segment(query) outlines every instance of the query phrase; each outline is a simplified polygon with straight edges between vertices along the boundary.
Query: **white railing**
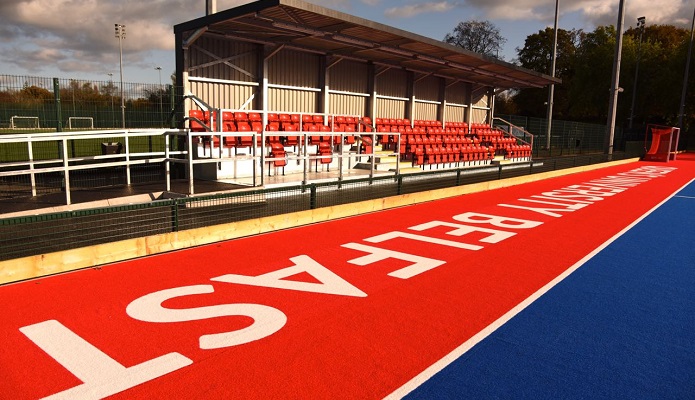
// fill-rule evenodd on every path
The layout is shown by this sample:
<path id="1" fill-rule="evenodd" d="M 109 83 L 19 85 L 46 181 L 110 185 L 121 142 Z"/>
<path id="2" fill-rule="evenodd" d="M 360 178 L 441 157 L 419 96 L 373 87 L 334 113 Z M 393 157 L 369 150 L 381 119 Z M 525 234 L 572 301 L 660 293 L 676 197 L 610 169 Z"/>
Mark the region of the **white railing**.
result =
<path id="1" fill-rule="evenodd" d="M 329 118 L 335 119 L 338 115 L 315 113 L 301 113 L 277 111 L 241 110 L 246 114 L 257 113 L 262 116 L 262 129 L 258 131 L 227 131 L 223 130 L 224 122 L 218 118 L 228 111 L 233 113 L 240 110 L 211 108 L 203 111 L 209 111 L 209 119 L 205 121 L 194 120 L 203 124 L 205 131 L 190 131 L 192 140 L 189 148 L 195 148 L 197 138 L 202 144 L 202 153 L 190 159 L 190 169 L 195 164 L 218 163 L 233 163 L 237 168 L 240 163 L 247 162 L 251 166 L 245 177 L 250 178 L 252 186 L 264 186 L 266 171 L 278 159 L 270 156 L 268 137 L 279 136 L 298 138 L 296 145 L 283 145 L 287 153 L 285 160 L 289 164 L 294 161 L 300 170 L 292 172 L 302 172 L 301 184 L 307 184 L 312 168 L 317 168 L 323 160 L 330 159 L 331 166 L 335 160 L 337 164 L 337 180 L 343 180 L 345 170 L 350 168 L 353 160 L 368 156 L 371 164 L 369 176 L 374 177 L 374 150 L 377 135 L 372 126 L 372 132 L 364 132 L 365 127 L 360 116 L 351 116 L 356 119 L 357 130 L 353 132 L 335 131 L 335 124 L 330 124 L 330 131 L 314 131 L 304 130 L 302 119 L 304 115 L 321 116 L 325 124 Z M 298 129 L 294 131 L 278 130 L 268 131 L 268 114 L 291 114 L 299 116 Z M 344 147 L 346 136 L 356 136 L 355 146 L 359 150 L 362 137 L 370 137 L 373 143 L 368 154 L 351 151 Z M 227 138 L 247 138 L 252 137 L 252 145 L 238 147 L 250 149 L 250 154 L 236 155 L 235 146 L 225 145 Z M 330 155 L 320 155 L 313 151 L 316 146 L 311 139 L 319 136 L 328 137 L 332 151 Z M 350 117 L 350 115 L 340 114 L 339 116 Z M 398 165 L 394 174 L 398 174 Z M 192 118 L 188 118 L 188 126 Z"/>
<path id="2" fill-rule="evenodd" d="M 98 131 L 35 133 L 0 135 L 0 146 L 7 146 L 13 144 L 21 144 L 26 146 L 27 156 L 25 160 L 0 162 L 0 177 L 14 177 L 20 175 L 29 175 L 31 182 L 32 196 L 37 196 L 36 176 L 40 174 L 58 172 L 62 174 L 64 183 L 65 201 L 67 205 L 71 204 L 70 181 L 70 172 L 79 170 L 107 168 L 123 166 L 126 171 L 126 183 L 131 184 L 131 167 L 150 163 L 165 162 L 167 190 L 170 190 L 170 173 L 169 165 L 173 157 L 187 155 L 187 150 L 170 151 L 170 136 L 187 135 L 187 131 L 156 129 L 145 129 L 143 130 L 102 130 Z M 89 140 L 104 140 L 108 142 L 102 144 L 108 150 L 111 141 L 117 138 L 121 146 L 119 151 L 102 151 L 103 154 L 70 156 L 69 148 L 79 148 L 79 142 Z M 131 139 L 138 137 L 159 137 L 164 136 L 164 151 L 134 152 L 130 144 Z M 54 158 L 48 158 L 36 159 L 34 154 L 37 147 L 46 142 L 58 142 L 58 150 Z"/>

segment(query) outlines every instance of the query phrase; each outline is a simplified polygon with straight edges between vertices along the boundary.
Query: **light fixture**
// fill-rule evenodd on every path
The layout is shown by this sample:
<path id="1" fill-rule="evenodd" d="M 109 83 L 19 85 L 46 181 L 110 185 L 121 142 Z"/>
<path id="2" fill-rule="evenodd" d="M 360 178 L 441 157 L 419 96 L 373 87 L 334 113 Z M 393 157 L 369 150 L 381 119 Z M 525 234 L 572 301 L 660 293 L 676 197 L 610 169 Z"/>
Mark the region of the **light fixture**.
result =
<path id="1" fill-rule="evenodd" d="M 339 35 L 331 35 L 332 39 L 336 41 L 348 44 L 351 44 L 359 46 L 371 48 L 375 46 L 375 44 L 374 43 L 361 40 L 345 36 Z"/>
<path id="2" fill-rule="evenodd" d="M 478 74 L 487 76 L 496 77 L 498 76 L 498 74 L 486 71 L 481 69 L 476 68 L 472 70 L 473 72 Z"/>
<path id="3" fill-rule="evenodd" d="M 162 115 L 163 103 L 163 93 L 161 79 L 161 73 L 162 67 L 157 65 L 154 69 L 158 71 L 159 81 L 159 89 L 158 87 L 159 95 L 159 106 L 160 116 Z"/>
<path id="4" fill-rule="evenodd" d="M 646 18 L 643 16 L 638 18 L 637 19 L 637 29 L 640 30 L 638 46 L 638 52 L 634 79 L 630 112 L 628 128 L 631 129 L 633 128 L 633 122 L 635 115 L 634 108 L 635 110 L 635 101 L 636 97 L 640 63 L 641 57 L 641 50 L 642 40 L 646 22 Z"/>
<path id="5" fill-rule="evenodd" d="M 123 85 L 123 61 L 122 40 L 125 40 L 126 34 L 125 25 L 115 23 L 115 36 L 119 41 L 120 81 L 121 108 L 122 120 L 122 128 L 125 129 L 126 128 L 125 119 L 125 105 Z"/>
<path id="6" fill-rule="evenodd" d="M 317 30 L 302 26 L 287 23 L 283 22 L 273 22 L 272 24 L 274 27 L 292 31 L 295 32 L 303 33 L 314 36 L 323 36 L 327 33 Z"/>
<path id="7" fill-rule="evenodd" d="M 407 57 L 412 57 L 415 55 L 411 52 L 406 51 L 398 48 L 382 46 L 378 49 L 385 52 L 397 55 L 399 55 Z"/>
<path id="8" fill-rule="evenodd" d="M 471 67 L 456 63 L 452 62 L 449 62 L 445 64 L 452 68 L 468 71 L 473 71 L 473 68 Z"/>
<path id="9" fill-rule="evenodd" d="M 446 65 L 447 63 L 445 60 L 431 57 L 422 55 L 418 55 L 417 58 L 421 60 L 430 62 L 442 65 Z"/>

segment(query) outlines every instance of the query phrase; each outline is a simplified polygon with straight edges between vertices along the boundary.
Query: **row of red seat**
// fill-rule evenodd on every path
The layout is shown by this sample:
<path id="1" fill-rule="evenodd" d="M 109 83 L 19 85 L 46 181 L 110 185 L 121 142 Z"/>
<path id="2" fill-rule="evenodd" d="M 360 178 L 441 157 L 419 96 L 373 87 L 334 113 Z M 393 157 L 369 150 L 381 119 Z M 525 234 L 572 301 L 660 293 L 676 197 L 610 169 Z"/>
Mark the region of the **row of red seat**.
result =
<path id="1" fill-rule="evenodd" d="M 532 154 L 532 150 L 531 146 L 527 144 L 521 145 L 511 145 L 506 148 L 506 152 L 505 157 L 511 159 L 519 159 L 530 158 Z"/>
<path id="2" fill-rule="evenodd" d="M 412 148 L 412 166 L 423 165 L 440 164 L 466 162 L 484 162 L 492 160 L 495 156 L 497 148 L 478 144 L 450 144 L 446 145 L 442 144 L 429 144 L 425 145 L 418 145 Z M 529 158 L 531 155 L 531 145 L 511 145 L 503 148 L 505 159 L 518 159 Z"/>
<path id="3" fill-rule="evenodd" d="M 422 131 L 416 128 L 411 131 L 406 130 L 401 135 L 401 139 L 399 151 L 401 155 L 412 153 L 412 149 L 406 148 L 406 145 L 414 145 L 412 144 L 426 145 L 431 143 L 456 144 L 480 144 L 494 148 L 494 149 L 505 148 L 509 146 L 518 144 L 516 139 L 511 137 L 505 137 L 501 134 L 480 136 L 474 135 L 466 135 L 456 134 L 451 131 L 439 131 L 435 130 L 436 133 L 423 134 Z M 395 135 L 385 135 L 383 134 L 378 136 L 380 143 L 386 148 L 395 147 L 397 138 Z"/>
<path id="4" fill-rule="evenodd" d="M 324 117 L 320 115 L 302 114 L 285 114 L 269 113 L 266 128 L 266 132 L 297 132 L 301 131 L 314 132 L 358 132 L 363 128 L 358 125 L 362 123 L 366 130 L 371 131 L 371 121 L 367 116 L 361 119 L 354 117 L 336 116 L 334 125 L 332 115 L 327 118 L 329 124 L 324 124 Z M 255 132 L 259 133 L 263 131 L 262 115 L 257 112 L 231 112 L 223 111 L 221 124 L 223 132 Z M 195 132 L 205 132 L 210 124 L 216 125 L 215 119 L 211 121 L 209 112 L 200 110 L 189 110 L 189 125 L 191 130 Z M 225 137 L 224 145 L 230 147 L 249 147 L 254 145 L 252 135 L 247 135 Z M 267 135 L 267 144 L 280 143 L 286 146 L 296 146 L 300 140 L 298 135 Z M 310 136 L 310 143 L 331 142 L 331 135 Z M 351 144 L 355 142 L 355 135 L 344 135 L 346 144 Z M 334 144 L 340 144 L 340 136 L 333 136 Z M 203 142 L 210 138 L 203 136 Z"/>
<path id="5" fill-rule="evenodd" d="M 447 162 L 457 162 L 462 158 L 468 161 L 464 151 L 455 148 L 478 149 L 469 154 L 485 153 L 486 151 L 494 157 L 495 152 L 502 149 L 507 157 L 530 157 L 530 146 L 517 144 L 516 138 L 505 137 L 503 132 L 492 128 L 487 124 L 474 123 L 469 126 L 464 122 L 447 122 L 445 128 L 440 121 L 430 120 L 416 120 L 412 122 L 408 119 L 396 119 L 376 118 L 377 141 L 386 149 L 396 145 L 397 135 L 401 134 L 401 145 L 398 150 L 401 156 L 412 155 L 414 161 L 419 160 L 419 153 L 428 160 L 426 147 L 430 148 L 429 154 L 437 154 L 434 148 L 441 149 L 440 156 L 433 158 Z M 367 117 L 339 116 L 327 116 L 310 114 L 269 113 L 266 132 L 297 132 L 301 131 L 316 132 L 371 132 L 371 119 Z M 261 112 L 230 112 L 224 111 L 222 115 L 222 126 L 224 132 L 263 132 Z M 355 143 L 355 135 L 312 135 L 309 139 L 309 143 L 317 146 L 317 154 L 323 156 L 332 154 L 331 142 L 336 145 L 341 143 L 341 136 L 347 144 Z M 284 149 L 280 152 L 281 146 L 296 146 L 301 138 L 296 135 L 277 135 L 267 134 L 267 144 L 271 146 L 271 157 L 276 158 L 280 153 L 284 157 Z M 208 130 L 201 124 L 210 125 L 210 113 L 199 110 L 191 110 L 189 115 L 191 131 L 203 131 Z M 254 145 L 252 135 L 226 136 L 223 144 L 228 147 L 249 147 Z M 361 153 L 372 154 L 373 140 L 368 136 L 364 136 L 360 147 Z M 321 158 L 321 163 L 330 163 L 330 158 Z M 476 156 L 475 160 L 489 157 Z M 448 154 L 458 154 L 447 158 Z"/>
<path id="6" fill-rule="evenodd" d="M 439 145 L 430 145 L 418 146 L 414 148 L 412 162 L 413 166 L 420 165 L 444 164 L 448 163 L 471 162 L 477 161 L 484 162 L 494 159 L 494 151 L 485 146 L 469 144 L 463 145 L 454 144 L 449 146 Z"/>
<path id="7" fill-rule="evenodd" d="M 350 132 L 371 131 L 371 119 L 367 117 L 337 116 L 336 117 L 310 114 L 268 113 L 266 130 L 273 131 L 289 131 L 293 132 L 304 131 L 323 131 Z M 243 131 L 255 131 L 259 132 L 263 130 L 262 117 L 261 113 L 255 112 L 239 112 L 223 111 L 222 116 L 222 130 L 226 132 Z M 207 131 L 206 125 L 211 126 L 210 111 L 194 110 L 189 110 L 189 126 L 191 131 L 198 132 Z"/>
<path id="8" fill-rule="evenodd" d="M 275 167 L 285 167 L 287 164 L 287 153 L 282 143 L 270 143 L 271 149 L 269 153 L 270 164 Z M 319 161 L 322 164 L 330 164 L 333 160 L 332 156 L 333 154 L 333 150 L 330 142 L 320 142 L 317 147 L 317 154 L 316 152 L 317 159 L 316 163 L 318 171 L 318 168 Z"/>
<path id="9" fill-rule="evenodd" d="M 327 116 L 316 114 L 268 113 L 266 130 L 293 131 L 306 130 L 315 129 L 321 131 L 327 127 L 333 131 L 342 132 L 363 131 L 372 132 L 372 120 L 368 117 L 342 116 Z M 473 123 L 469 125 L 465 122 L 447 122 L 445 127 L 441 121 L 435 120 L 415 120 L 411 123 L 409 119 L 378 118 L 374 119 L 376 131 L 391 132 L 401 132 L 408 127 L 412 129 L 423 128 L 428 132 L 438 128 L 447 132 L 476 134 L 481 130 L 492 130 L 489 124 L 479 123 Z M 224 131 L 246 131 L 246 124 L 252 130 L 262 129 L 262 114 L 258 112 L 228 111 L 222 111 L 222 127 Z M 206 131 L 205 125 L 210 125 L 210 112 L 195 109 L 189 111 L 190 127 L 191 131 Z"/>

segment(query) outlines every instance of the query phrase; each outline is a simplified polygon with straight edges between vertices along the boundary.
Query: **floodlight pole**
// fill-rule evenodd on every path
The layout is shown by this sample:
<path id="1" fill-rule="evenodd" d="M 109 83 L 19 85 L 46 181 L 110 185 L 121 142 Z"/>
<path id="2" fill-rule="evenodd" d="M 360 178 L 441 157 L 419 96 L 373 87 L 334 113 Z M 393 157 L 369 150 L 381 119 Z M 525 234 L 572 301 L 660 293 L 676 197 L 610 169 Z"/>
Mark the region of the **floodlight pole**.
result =
<path id="1" fill-rule="evenodd" d="M 162 67 L 157 65 L 154 69 L 158 71 L 159 81 L 159 103 L 160 119 L 163 111 L 163 104 L 162 106 L 163 100 L 163 93 L 161 79 L 161 73 Z"/>
<path id="2" fill-rule="evenodd" d="M 616 114 L 617 109 L 618 95 L 622 90 L 619 86 L 619 80 L 621 59 L 623 36 L 624 13 L 625 5 L 625 0 L 620 0 L 618 19 L 616 31 L 617 36 L 612 75 L 610 91 L 608 116 L 606 141 L 605 146 L 605 154 L 607 154 L 609 160 L 612 159 L 614 139 Z"/>
<path id="3" fill-rule="evenodd" d="M 126 128 L 125 119 L 125 105 L 123 85 L 123 71 L 122 40 L 125 39 L 125 25 L 119 24 L 115 24 L 115 37 L 119 39 L 119 49 L 120 71 L 120 87 L 121 103 L 122 125 L 123 130 Z"/>
<path id="4" fill-rule="evenodd" d="M 551 146 L 551 137 L 552 119 L 554 96 L 554 83 L 550 84 L 548 99 L 547 120 L 546 149 L 550 150 Z M 559 0 L 556 0 L 554 30 L 554 35 L 552 55 L 551 77 L 555 79 L 556 73 L 556 60 L 557 52 L 558 30 L 559 8 Z"/>
<path id="5" fill-rule="evenodd" d="M 695 31 L 695 12 L 694 10 L 693 21 L 691 27 L 691 34 L 688 52 L 684 76 L 684 81 L 682 91 L 681 101 L 680 106 L 678 117 L 678 126 L 682 133 L 683 130 L 683 120 L 684 114 L 688 81 L 689 72 L 693 42 L 693 35 Z"/>
<path id="6" fill-rule="evenodd" d="M 113 78 L 113 73 L 108 73 L 109 79 L 109 92 L 111 99 L 111 120 L 112 126 L 115 126 L 114 115 L 114 98 L 112 90 L 113 83 L 112 76 Z"/>
<path id="7" fill-rule="evenodd" d="M 206 0 L 206 16 L 214 14 L 217 12 L 217 0 Z"/>
<path id="8" fill-rule="evenodd" d="M 633 84 L 632 100 L 631 105 L 629 121 L 629 128 L 632 129 L 633 127 L 634 111 L 638 80 L 639 68 L 641 57 L 641 47 L 644 29 L 645 29 L 645 17 L 638 17 L 638 27 L 640 30 L 638 46 L 638 54 L 637 58 L 635 76 Z"/>

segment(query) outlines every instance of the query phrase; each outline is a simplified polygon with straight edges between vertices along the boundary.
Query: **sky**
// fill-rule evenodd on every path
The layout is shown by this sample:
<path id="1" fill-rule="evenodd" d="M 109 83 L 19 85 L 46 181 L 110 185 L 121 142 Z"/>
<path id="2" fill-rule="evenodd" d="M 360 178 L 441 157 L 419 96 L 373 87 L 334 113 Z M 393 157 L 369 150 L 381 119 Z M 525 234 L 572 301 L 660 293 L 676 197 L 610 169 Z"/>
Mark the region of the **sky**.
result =
<path id="1" fill-rule="evenodd" d="M 0 0 L 0 75 L 38 76 L 106 81 L 119 79 L 119 40 L 115 37 L 114 24 L 126 25 L 126 38 L 122 41 L 124 82 L 151 83 L 168 83 L 175 66 L 173 26 L 205 15 L 205 0 Z M 471 20 L 489 20 L 497 26 L 507 41 L 501 54 L 504 60 L 511 62 L 516 58 L 516 49 L 523 47 L 526 37 L 554 24 L 555 0 L 467 0 L 455 1 L 333 0 L 323 1 L 311 0 L 316 4 L 441 41 L 460 22 Z M 692 22 L 695 0 L 625 0 L 625 27 L 635 26 L 638 17 L 645 16 L 648 24 L 670 24 L 689 29 Z M 620 0 L 559 0 L 559 28 L 592 30 L 600 25 L 616 25 Z M 217 0 L 218 12 L 250 2 L 235 0 Z"/>

